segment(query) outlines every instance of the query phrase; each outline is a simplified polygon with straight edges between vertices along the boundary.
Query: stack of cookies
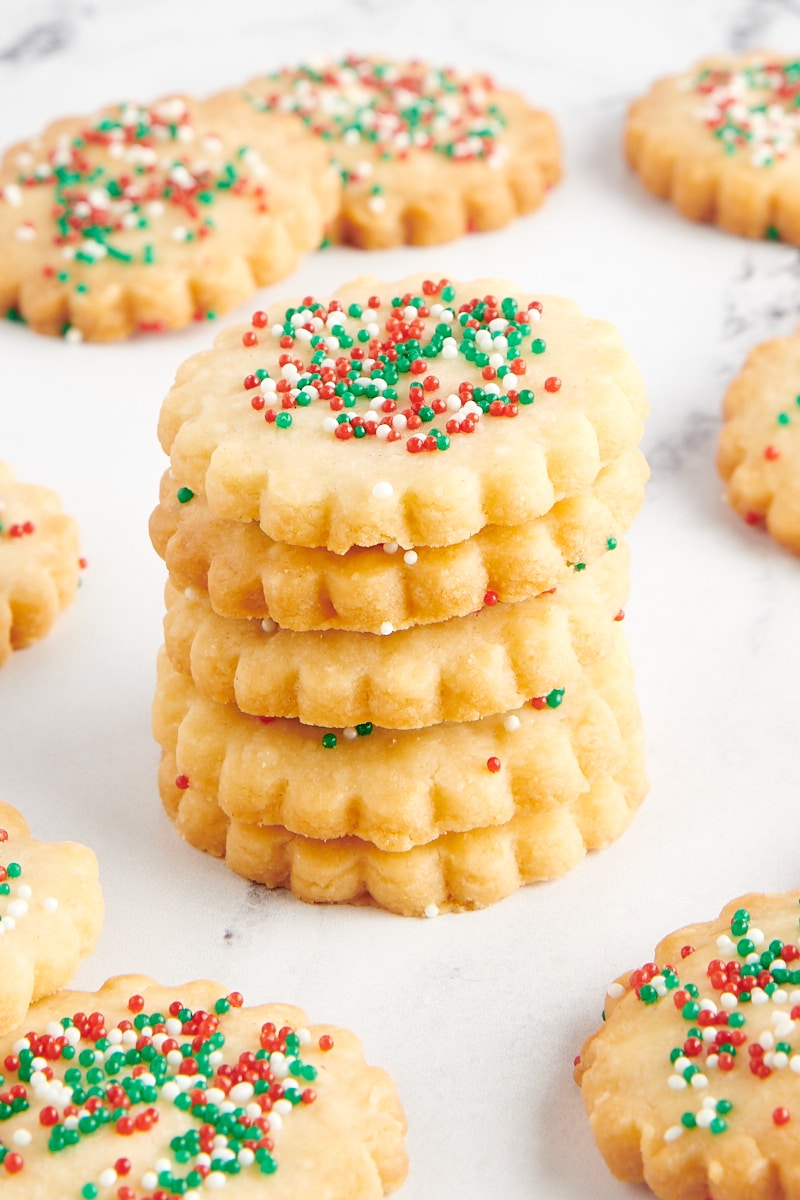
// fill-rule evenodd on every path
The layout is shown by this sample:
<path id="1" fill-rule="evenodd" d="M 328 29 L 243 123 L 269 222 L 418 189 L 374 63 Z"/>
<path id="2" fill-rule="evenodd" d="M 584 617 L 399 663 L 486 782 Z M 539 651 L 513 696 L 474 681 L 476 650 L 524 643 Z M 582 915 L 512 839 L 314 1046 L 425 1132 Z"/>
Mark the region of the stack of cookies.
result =
<path id="1" fill-rule="evenodd" d="M 164 649 L 159 665 L 153 729 L 163 751 L 160 784 L 164 805 L 183 836 L 246 876 L 312 901 L 371 900 L 393 911 L 416 915 L 486 906 L 525 883 L 557 876 L 621 833 L 645 793 L 641 725 L 620 623 L 630 577 L 624 533 L 641 505 L 647 468 L 638 448 L 646 406 L 640 376 L 612 326 L 585 317 L 568 301 L 525 294 L 502 280 L 454 282 L 416 277 L 394 284 L 358 279 L 325 301 L 308 296 L 222 332 L 213 349 L 184 363 L 162 409 L 158 436 L 171 461 L 151 523 L 151 539 L 169 569 Z"/>

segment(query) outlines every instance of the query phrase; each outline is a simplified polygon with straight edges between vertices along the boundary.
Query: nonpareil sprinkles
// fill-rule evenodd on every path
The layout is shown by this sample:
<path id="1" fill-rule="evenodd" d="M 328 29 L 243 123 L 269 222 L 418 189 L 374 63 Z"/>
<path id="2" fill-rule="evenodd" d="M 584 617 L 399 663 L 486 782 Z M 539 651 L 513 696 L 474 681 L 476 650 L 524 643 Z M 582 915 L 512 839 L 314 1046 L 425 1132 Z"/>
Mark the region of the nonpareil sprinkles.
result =
<path id="1" fill-rule="evenodd" d="M 262 338 L 277 341 L 281 350 L 276 377 L 261 365 L 242 378 L 245 391 L 253 393 L 250 406 L 270 424 L 287 431 L 292 427 L 295 410 L 321 406 L 328 410 L 321 427 L 339 441 L 368 439 L 402 443 L 409 454 L 449 450 L 452 436 L 474 434 L 485 419 L 515 419 L 536 397 L 525 381 L 529 366 L 526 351 L 538 357 L 546 352 L 545 340 L 530 336 L 543 311 L 540 301 L 520 302 L 511 296 L 500 298 L 491 294 L 456 303 L 456 289 L 447 279 L 423 281 L 420 295 L 407 294 L 386 298 L 371 294 L 360 303 L 331 300 L 326 304 L 309 295 L 271 322 L 266 312 L 257 311 L 241 339 L 245 349 L 256 350 Z M 445 390 L 435 372 L 437 362 L 464 364 L 471 376 Z M 546 392 L 558 392 L 562 382 L 554 376 L 543 381 Z"/>
<path id="2" fill-rule="evenodd" d="M 268 76 L 263 85 L 245 95 L 257 111 L 274 111 L 294 114 L 315 134 L 330 143 L 334 162 L 338 141 L 386 160 L 403 159 L 412 151 L 430 151 L 457 162 L 483 159 L 498 167 L 507 157 L 507 148 L 499 139 L 506 124 L 492 79 L 485 75 L 468 76 L 446 67 L 432 67 L 418 61 L 399 63 L 351 55 L 339 61 L 284 69 Z M 369 180 L 375 168 L 367 159 L 349 166 L 337 163 L 345 183 Z M 380 185 L 374 185 L 375 209 L 380 210 Z"/>
<path id="3" fill-rule="evenodd" d="M 746 153 L 753 166 L 768 167 L 784 158 L 796 144 L 800 127 L 800 61 L 765 61 L 739 69 L 705 68 L 691 81 L 694 92 L 703 98 L 696 115 L 722 143 L 727 153 Z"/>
<path id="4" fill-rule="evenodd" d="M 707 985 L 702 990 L 694 982 L 681 983 L 678 967 L 650 962 L 631 974 L 629 984 L 643 1006 L 673 1004 L 681 1030 L 665 1064 L 665 1086 L 686 1096 L 688 1103 L 678 1122 L 665 1130 L 664 1140 L 671 1143 L 691 1131 L 704 1130 L 713 1136 L 724 1134 L 736 1117 L 735 1105 L 726 1095 L 726 1083 L 746 1072 L 755 1086 L 776 1074 L 783 1076 L 785 1100 L 796 1099 L 800 1086 L 793 1078 L 800 1073 L 800 954 L 796 929 L 793 940 L 767 939 L 763 931 L 752 924 L 750 912 L 740 907 L 731 918 L 729 931 L 716 938 L 718 956 L 709 961 L 706 968 Z M 793 1120 L 793 1106 L 787 1102 L 770 1109 L 768 1119 L 779 1127 Z M 621 984 L 613 984 L 608 994 L 617 999 L 626 992 Z M 689 945 L 680 952 L 684 961 L 697 952 Z"/>
<path id="5" fill-rule="evenodd" d="M 279 1167 L 273 1139 L 293 1112 L 315 1102 L 316 1067 L 302 1060 L 302 1048 L 312 1041 L 308 1030 L 263 1023 L 251 1047 L 230 1061 L 226 1054 L 226 1018 L 244 1003 L 239 992 L 218 998 L 209 1011 L 190 1009 L 176 998 L 165 1012 L 145 1013 L 143 996 L 135 995 L 128 1000 L 128 1016 L 113 1024 L 100 1012 L 70 1014 L 20 1039 L 3 1061 L 0 1089 L 0 1175 L 25 1173 L 25 1147 L 32 1141 L 28 1126 L 46 1130 L 49 1153 L 68 1158 L 71 1149 L 103 1129 L 115 1132 L 121 1141 L 97 1176 L 76 1186 L 75 1200 L 108 1196 L 120 1200 L 169 1200 L 173 1195 L 195 1200 L 203 1193 L 217 1190 L 242 1170 L 271 1176 Z M 125 1146 L 156 1127 L 165 1104 L 181 1111 L 185 1118 L 185 1130 L 170 1140 L 168 1157 L 159 1157 L 146 1170 L 134 1172 Z M 331 1051 L 334 1039 L 324 1034 L 319 1040 L 320 1050 Z M 8 1141 L 3 1136 L 3 1123 L 18 1117 Z"/>

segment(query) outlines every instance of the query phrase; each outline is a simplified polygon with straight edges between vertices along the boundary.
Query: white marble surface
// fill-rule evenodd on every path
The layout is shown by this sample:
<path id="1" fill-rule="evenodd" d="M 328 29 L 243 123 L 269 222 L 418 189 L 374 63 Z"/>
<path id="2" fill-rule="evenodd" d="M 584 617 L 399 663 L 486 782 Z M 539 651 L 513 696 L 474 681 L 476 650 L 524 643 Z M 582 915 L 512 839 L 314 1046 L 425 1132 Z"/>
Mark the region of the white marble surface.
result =
<path id="1" fill-rule="evenodd" d="M 654 471 L 646 505 L 633 533 L 633 590 L 627 622 L 646 721 L 651 794 L 624 839 L 558 882 L 523 891 L 487 912 L 411 922 L 366 909 L 314 909 L 247 884 L 182 844 L 159 809 L 149 715 L 162 610 L 163 568 L 145 532 L 164 462 L 155 434 L 158 406 L 178 363 L 211 340 L 210 327 L 124 345 L 70 346 L 7 324 L 0 327 L 0 452 L 23 478 L 50 483 L 79 520 L 89 567 L 77 602 L 46 641 L 14 658 L 0 675 L 0 795 L 23 810 L 38 834 L 83 839 L 98 851 L 108 908 L 104 936 L 77 981 L 93 988 L 111 973 L 145 970 L 171 983 L 208 973 L 258 999 L 300 1002 L 314 1018 L 345 1024 L 362 1033 L 369 1058 L 392 1069 L 408 1111 L 411 1170 L 404 1198 L 622 1200 L 645 1192 L 612 1180 L 598 1158 L 571 1074 L 571 1059 L 598 1020 L 608 979 L 648 958 L 658 937 L 683 923 L 712 916 L 729 898 L 751 889 L 784 889 L 798 884 L 798 737 L 800 564 L 726 510 L 713 464 L 722 393 L 753 343 L 792 330 L 800 314 L 800 254 L 777 244 L 753 244 L 686 222 L 644 192 L 620 159 L 620 127 L 626 103 L 656 76 L 682 69 L 701 54 L 766 46 L 789 52 L 800 50 L 800 5 L 790 0 L 612 0 L 608 3 L 511 0 L 493 7 L 447 0 L 309 0 L 294 6 L 251 0 L 204 6 L 184 0 L 32 0 L 0 7 L 0 144 L 31 134 L 52 118 L 126 96 L 146 99 L 175 88 L 209 92 L 308 54 L 354 49 L 425 55 L 488 71 L 555 113 L 563 134 L 567 177 L 541 212 L 499 233 L 438 247 L 366 255 L 338 249 L 308 258 L 294 277 L 259 298 L 325 290 L 363 270 L 391 279 L 416 268 L 462 277 L 498 272 L 527 287 L 571 296 L 589 312 L 617 322 L 643 370 L 653 408 L 644 443 Z"/>

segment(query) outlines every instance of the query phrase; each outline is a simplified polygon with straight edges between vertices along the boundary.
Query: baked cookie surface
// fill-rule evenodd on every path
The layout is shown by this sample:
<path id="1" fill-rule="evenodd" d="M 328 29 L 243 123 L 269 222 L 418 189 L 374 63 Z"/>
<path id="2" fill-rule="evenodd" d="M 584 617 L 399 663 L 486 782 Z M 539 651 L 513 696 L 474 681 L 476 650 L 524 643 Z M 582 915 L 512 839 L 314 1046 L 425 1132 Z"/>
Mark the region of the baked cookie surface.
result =
<path id="1" fill-rule="evenodd" d="M 77 590 L 80 567 L 78 533 L 75 521 L 63 512 L 59 498 L 49 489 L 17 481 L 10 467 L 0 461 L 0 665 L 7 660 L 12 651 L 29 645 L 47 634 L 61 611 L 70 604 Z"/>
<path id="2" fill-rule="evenodd" d="M 285 720 L 262 721 L 200 697 L 190 680 L 174 671 L 163 653 L 160 658 L 153 718 L 154 735 L 164 750 L 174 751 L 182 785 L 191 783 L 202 795 L 215 795 L 227 816 L 251 823 L 282 826 L 301 835 L 326 839 L 355 835 L 386 850 L 406 850 L 444 834 L 504 823 L 518 812 L 576 804 L 598 779 L 612 775 L 625 757 L 625 742 L 638 719 L 630 663 L 620 631 L 612 655 L 584 671 L 570 690 L 556 689 L 515 711 L 469 723 L 440 725 L 412 731 L 391 731 L 367 724 L 332 731 Z"/>
<path id="3" fill-rule="evenodd" d="M 661 1200 L 775 1200 L 796 1195 L 800 1186 L 800 1056 L 797 1052 L 797 1024 L 800 1017 L 800 958 L 798 927 L 800 891 L 776 895 L 748 895 L 727 905 L 716 920 L 682 929 L 661 941 L 651 962 L 613 983 L 606 998 L 605 1025 L 587 1041 L 575 1066 L 597 1145 L 613 1173 L 620 1179 L 646 1182 Z"/>
<path id="4" fill-rule="evenodd" d="M 242 997 L 206 980 L 167 989 L 148 977 L 135 975 L 112 978 L 97 993 L 63 992 L 34 1006 L 23 1024 L 0 1042 L 6 1085 L 28 1101 L 4 1117 L 0 1131 L 0 1173 L 3 1195 L 15 1200 L 78 1200 L 106 1195 L 139 1200 L 160 1195 L 207 1196 L 225 1187 L 225 1195 L 246 1198 L 270 1196 L 278 1200 L 376 1200 L 399 1185 L 406 1175 L 405 1118 L 393 1083 L 384 1070 L 366 1065 L 359 1040 L 345 1029 L 309 1024 L 302 1010 L 281 1004 L 242 1008 Z"/>
<path id="5" fill-rule="evenodd" d="M 776 540 L 795 554 L 800 554 L 800 332 L 790 337 L 775 339 L 756 347 L 749 355 L 741 373 L 728 389 L 723 406 L 723 426 L 718 447 L 717 466 L 726 486 L 726 499 L 749 524 L 764 525 Z"/>
<path id="6" fill-rule="evenodd" d="M 670 200 L 683 215 L 694 220 L 713 222 L 729 232 L 755 238 L 775 238 L 794 244 L 800 243 L 800 206 L 796 201 L 800 178 L 800 119 L 797 101 L 800 70 L 797 60 L 764 53 L 752 53 L 736 58 L 715 57 L 703 60 L 690 72 L 658 81 L 647 95 L 633 102 L 629 111 L 625 135 L 626 157 L 652 193 Z"/>
<path id="7" fill-rule="evenodd" d="M 497 88 L 486 75 L 471 75 L 417 61 L 403 62 L 350 55 L 342 60 L 302 65 L 252 80 L 243 88 L 215 99 L 231 107 L 247 129 L 275 113 L 288 114 L 322 141 L 343 179 L 342 207 L 329 232 L 333 238 L 371 250 L 405 243 L 428 244 L 446 242 L 471 230 L 495 229 L 540 206 L 548 189 L 562 177 L 556 126 L 549 115 L 533 108 L 519 95 Z"/>
<path id="8" fill-rule="evenodd" d="M 189 500 L 168 471 L 162 479 L 160 503 L 151 516 L 150 534 L 154 547 L 167 564 L 174 589 L 207 591 L 212 609 L 222 617 L 272 619 L 285 630 L 338 629 L 376 633 L 387 623 L 396 630 L 470 614 L 490 601 L 514 603 L 559 585 L 615 547 L 642 504 L 649 467 L 640 451 L 632 449 L 603 469 L 589 491 L 556 504 L 546 516 L 522 526 L 486 526 L 470 540 L 445 547 L 403 551 L 395 542 L 367 548 L 354 547 L 344 555 L 272 541 L 255 524 L 212 517 L 204 497 L 198 494 Z"/>
<path id="9" fill-rule="evenodd" d="M 214 517 L 256 522 L 271 539 L 343 553 L 352 547 L 397 542 L 402 548 L 449 545 L 469 538 L 486 525 L 520 525 L 546 514 L 555 503 L 590 488 L 602 468 L 639 443 L 647 403 L 639 373 L 612 326 L 583 316 L 571 302 L 524 293 L 502 280 L 479 280 L 459 285 L 416 276 L 391 285 L 368 278 L 343 286 L 334 298 L 319 302 L 312 297 L 254 314 L 252 324 L 223 330 L 212 349 L 185 362 L 162 406 L 158 434 L 180 486 L 204 495 Z"/>
<path id="10" fill-rule="evenodd" d="M 0 168 L 0 312 L 46 334 L 101 341 L 124 338 L 138 330 L 174 329 L 234 307 L 259 287 L 281 278 L 293 269 L 301 253 L 319 244 L 323 228 L 337 204 L 338 182 L 320 147 L 300 129 L 288 128 L 285 119 L 265 120 L 248 144 L 218 109 L 210 121 L 200 101 L 173 95 L 150 105 L 127 103 L 108 107 L 91 116 L 57 121 L 39 137 L 8 149 Z"/>
<path id="11" fill-rule="evenodd" d="M 90 848 L 74 843 L 46 843 L 33 839 L 22 815 L 12 807 L 0 801 L 0 1035 L 22 1021 L 31 1003 L 66 986 L 82 961 L 92 950 L 99 934 L 104 914 L 96 859 Z"/>
<path id="12" fill-rule="evenodd" d="M 236 703 L 242 711 L 256 716 L 293 717 L 308 725 L 340 727 L 368 721 L 387 728 L 411 729 L 447 721 L 467 721 L 517 708 L 531 698 L 570 684 L 586 665 L 603 657 L 611 648 L 615 626 L 629 589 L 629 553 L 624 541 L 614 550 L 555 590 L 513 605 L 489 604 L 473 615 L 381 635 L 334 630 L 296 633 L 268 621 L 227 619 L 214 614 L 205 594 L 177 595 L 166 585 L 167 610 L 164 625 L 166 651 L 176 669 L 193 679 L 199 693 L 221 704 Z"/>
<path id="13" fill-rule="evenodd" d="M 267 826 L 228 817 L 214 795 L 204 795 L 191 785 L 177 787 L 175 755 L 165 751 L 159 776 L 162 803 L 179 832 L 192 846 L 223 859 L 233 872 L 272 888 L 288 888 L 300 900 L 313 903 L 372 903 L 403 916 L 433 916 L 439 912 L 474 910 L 496 903 L 525 885 L 555 878 L 573 869 L 589 850 L 603 848 L 623 833 L 646 794 L 642 732 L 637 713 L 625 735 L 623 759 L 612 773 L 598 778 L 571 803 L 546 805 L 531 811 L 518 811 L 504 824 L 443 835 L 406 851 L 389 852 L 355 836 L 325 840 L 302 836 L 279 826 Z"/>

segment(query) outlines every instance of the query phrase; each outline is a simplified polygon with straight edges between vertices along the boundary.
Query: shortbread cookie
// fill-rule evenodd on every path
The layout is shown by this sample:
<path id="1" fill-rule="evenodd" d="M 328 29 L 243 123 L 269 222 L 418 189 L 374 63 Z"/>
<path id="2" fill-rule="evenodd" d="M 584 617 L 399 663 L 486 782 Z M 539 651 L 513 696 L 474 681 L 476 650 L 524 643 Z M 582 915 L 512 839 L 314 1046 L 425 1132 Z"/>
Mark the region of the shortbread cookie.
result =
<path id="1" fill-rule="evenodd" d="M 396 542 L 403 548 L 452 545 L 490 525 L 519 526 L 543 515 L 557 502 L 590 488 L 602 468 L 639 443 L 646 406 L 640 375 L 612 326 L 584 317 L 571 302 L 523 294 L 505 281 L 480 280 L 458 285 L 416 276 L 393 285 L 365 278 L 344 286 L 332 300 L 310 298 L 254 313 L 251 325 L 230 327 L 218 336 L 214 348 L 185 362 L 162 406 L 158 432 L 180 487 L 205 495 L 213 516 L 255 522 L 274 540 L 344 552 L 351 548 Z"/>
<path id="2" fill-rule="evenodd" d="M 726 496 L 730 504 L 750 524 L 763 524 L 777 541 L 796 554 L 800 554 L 800 331 L 793 336 L 769 341 L 752 350 L 741 373 L 729 388 L 724 401 L 724 423 L 720 439 L 717 461 L 719 471 L 726 484 Z"/>
<path id="3" fill-rule="evenodd" d="M 800 207 L 795 200 L 800 179 L 800 111 L 797 106 L 797 61 L 763 53 L 752 53 L 736 58 L 717 57 L 704 60 L 690 72 L 659 81 L 645 97 L 634 102 L 629 112 L 625 137 L 627 157 L 651 193 L 670 199 L 684 216 L 701 221 L 710 221 L 733 233 L 756 238 L 770 237 L 800 244 Z"/>
<path id="4" fill-rule="evenodd" d="M 311 902 L 346 903 L 369 901 L 399 914 L 416 916 L 486 907 L 527 884 L 557 877 L 572 869 L 588 851 L 606 846 L 625 830 L 646 792 L 641 733 L 633 732 L 627 743 L 627 761 L 618 768 L 616 776 L 599 779 L 572 803 L 546 805 L 534 811 L 518 813 L 505 824 L 445 835 L 405 852 L 388 852 L 353 836 L 325 841 L 295 834 L 279 826 L 265 826 L 228 819 L 214 797 L 204 796 L 193 787 L 177 787 L 175 755 L 165 752 L 158 781 L 165 809 L 184 838 L 197 848 L 222 858 L 238 874 L 271 887 L 288 887 L 300 899 Z"/>
<path id="5" fill-rule="evenodd" d="M 219 108 L 206 116 L 202 103 L 175 95 L 149 106 L 133 103 L 111 106 L 91 116 L 56 121 L 41 136 L 7 150 L 0 173 L 0 313 L 28 322 L 37 332 L 101 341 L 127 337 L 135 331 L 172 329 L 235 307 L 260 286 L 274 282 L 293 270 L 302 252 L 316 246 L 338 202 L 338 179 L 315 140 L 283 118 L 265 119 L 247 143 Z"/>
<path id="6" fill-rule="evenodd" d="M 167 585 L 167 612 L 164 623 L 166 649 L 175 668 L 193 679 L 199 693 L 219 703 L 235 703 L 244 712 L 258 716 L 295 717 L 307 725 L 347 726 L 367 721 L 389 728 L 415 728 L 447 721 L 467 721 L 517 708 L 531 698 L 570 684 L 584 666 L 604 656 L 611 648 L 615 620 L 628 594 L 628 549 L 623 541 L 615 551 L 553 591 L 514 605 L 487 605 L 477 614 L 382 635 L 339 631 L 297 633 L 281 629 L 272 622 L 238 620 L 214 615 L 205 594 L 178 595 Z"/>
<path id="7" fill-rule="evenodd" d="M 54 992 L 68 984 L 81 962 L 93 949 L 102 925 L 103 905 L 96 858 L 91 850 L 77 843 L 43 843 L 33 839 L 23 817 L 12 807 L 0 801 L 0 1034 L 22 1021 L 30 1003 Z"/>
<path id="8" fill-rule="evenodd" d="M 236 112 L 244 130 L 257 129 L 260 122 L 276 113 L 292 114 L 298 123 L 320 138 L 340 171 L 344 186 L 340 211 L 329 236 L 370 250 L 408 243 L 428 245 L 451 240 L 469 231 L 495 229 L 540 206 L 547 190 L 562 177 L 556 126 L 549 115 L 530 106 L 521 96 L 497 88 L 487 75 L 469 75 L 447 67 L 350 55 L 343 60 L 305 64 L 250 81 L 245 87 L 213 99 Z"/>
<path id="9" fill-rule="evenodd" d="M 70 604 L 78 587 L 79 569 L 79 548 L 77 527 L 73 519 L 63 512 L 59 499 L 53 492 L 40 486 L 17 482 L 10 467 L 0 461 L 0 666 L 12 651 L 29 645 L 48 633 L 60 612 Z"/>
<path id="10" fill-rule="evenodd" d="M 470 540 L 447 547 L 402 551 L 394 542 L 371 548 L 354 547 L 344 555 L 271 541 L 254 522 L 242 523 L 212 517 L 202 495 L 187 497 L 168 471 L 162 479 L 160 503 L 151 516 L 150 533 L 155 549 L 166 562 L 175 589 L 207 590 L 212 608 L 220 616 L 240 618 L 271 618 L 284 629 L 302 630 L 335 628 L 377 633 L 388 623 L 396 630 L 468 614 L 492 599 L 511 604 L 560 584 L 613 548 L 640 509 L 649 469 L 640 450 L 631 450 L 601 471 L 591 490 L 559 503 L 544 517 L 522 526 L 487 526 Z"/>
<path id="11" fill-rule="evenodd" d="M 97 992 L 64 991 L 34 1006 L 23 1023 L 0 1043 L 7 1092 L 14 1098 L 0 1123 L 0 1171 L 4 1200 L 92 1200 L 95 1196 L 133 1200 L 181 1195 L 191 1198 L 218 1193 L 247 1200 L 268 1196 L 273 1200 L 377 1200 L 401 1184 L 406 1174 L 405 1119 L 394 1084 L 385 1070 L 366 1065 L 360 1041 L 345 1029 L 309 1024 L 300 1008 L 274 1004 L 244 1008 L 241 994 L 204 980 L 168 988 L 143 975 L 113 977 Z"/>
<path id="12" fill-rule="evenodd" d="M 294 832 L 325 839 L 354 835 L 387 850 L 406 850 L 446 833 L 505 823 L 518 811 L 526 812 L 546 804 L 569 804 L 589 789 L 594 780 L 613 773 L 623 752 L 624 733 L 638 724 L 630 663 L 620 632 L 613 655 L 587 669 L 568 693 L 558 688 L 515 711 L 469 723 L 452 723 L 411 731 L 389 731 L 368 724 L 334 730 L 303 725 L 296 721 L 261 719 L 199 697 L 190 679 L 176 672 L 162 652 L 153 715 L 154 736 L 164 749 L 174 749 L 180 778 L 205 795 L 215 795 L 227 816 L 264 825 L 282 825 Z"/>
<path id="13" fill-rule="evenodd" d="M 681 929 L 658 944 L 653 961 L 610 985 L 603 1027 L 586 1042 L 575 1069 L 596 1141 L 611 1171 L 621 1180 L 646 1182 L 661 1200 L 691 1200 L 713 1196 L 714 1200 L 780 1200 L 800 1194 L 800 1057 L 796 1041 L 800 1011 L 799 891 L 777 895 L 748 895 L 727 905 L 717 920 Z"/>

